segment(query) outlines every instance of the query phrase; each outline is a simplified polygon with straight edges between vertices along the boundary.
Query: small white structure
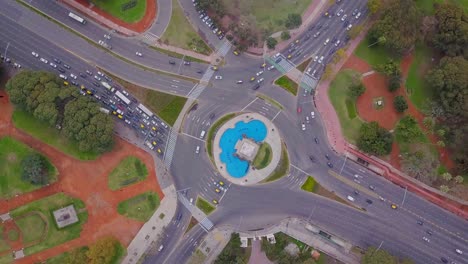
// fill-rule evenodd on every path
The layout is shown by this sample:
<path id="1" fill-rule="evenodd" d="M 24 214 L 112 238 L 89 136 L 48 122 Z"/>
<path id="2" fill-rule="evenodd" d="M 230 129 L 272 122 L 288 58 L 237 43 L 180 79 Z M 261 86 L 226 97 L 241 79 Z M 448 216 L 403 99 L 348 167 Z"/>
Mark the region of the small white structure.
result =
<path id="1" fill-rule="evenodd" d="M 275 244 L 276 242 L 276 240 L 274 234 L 268 234 L 266 237 L 270 244 Z"/>
<path id="2" fill-rule="evenodd" d="M 241 246 L 240 247 L 244 248 L 248 247 L 248 238 L 246 237 L 240 237 L 241 242 Z"/>
<path id="3" fill-rule="evenodd" d="M 62 228 L 75 223 L 79 221 L 73 204 L 66 207 L 57 210 L 53 212 L 54 217 L 58 227 Z"/>
<path id="4" fill-rule="evenodd" d="M 243 138 L 236 143 L 235 147 L 236 151 L 236 155 L 240 158 L 245 160 L 252 161 L 255 157 L 258 151 L 259 147 L 257 143 L 256 143 L 252 140 L 247 138 Z"/>
<path id="5" fill-rule="evenodd" d="M 378 106 L 380 106 L 384 103 L 383 102 L 382 100 L 378 100 L 377 103 Z"/>

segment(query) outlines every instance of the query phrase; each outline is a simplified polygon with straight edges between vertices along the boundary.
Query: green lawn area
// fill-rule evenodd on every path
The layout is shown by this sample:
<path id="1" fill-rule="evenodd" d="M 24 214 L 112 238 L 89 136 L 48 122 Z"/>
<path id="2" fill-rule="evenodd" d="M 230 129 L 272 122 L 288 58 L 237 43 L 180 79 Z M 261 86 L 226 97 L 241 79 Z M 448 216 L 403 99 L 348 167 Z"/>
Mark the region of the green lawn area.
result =
<path id="1" fill-rule="evenodd" d="M 283 142 L 282 146 L 282 150 L 281 157 L 279 163 L 274 171 L 264 180 L 261 182 L 270 182 L 278 179 L 286 175 L 288 171 L 289 167 L 289 159 L 287 149 Z"/>
<path id="2" fill-rule="evenodd" d="M 39 242 L 46 231 L 46 223 L 39 213 L 34 213 L 23 216 L 15 220 L 15 222 L 19 228 L 22 234 L 22 239 L 23 243 Z"/>
<path id="3" fill-rule="evenodd" d="M 434 96 L 434 93 L 428 84 L 426 83 L 425 78 L 426 71 L 430 68 L 426 66 L 431 65 L 431 60 L 432 54 L 431 50 L 425 45 L 421 43 L 418 43 L 414 51 L 414 57 L 408 73 L 405 85 L 407 90 L 408 95 L 412 103 L 420 110 L 424 108 L 424 104 Z"/>
<path id="4" fill-rule="evenodd" d="M 346 101 L 350 100 L 354 103 L 352 99 L 348 95 L 348 88 L 355 82 L 360 78 L 360 74 L 352 70 L 343 70 L 338 73 L 335 78 L 330 84 L 329 95 L 331 102 L 334 107 L 340 121 L 342 131 L 346 139 L 351 143 L 355 144 L 358 137 L 359 130 L 363 122 L 355 113 L 355 107 L 350 107 Z M 352 116 L 356 117 L 351 119 Z"/>
<path id="5" fill-rule="evenodd" d="M 434 11 L 434 3 L 442 3 L 446 1 L 442 0 L 418 0 L 420 1 L 415 1 L 416 4 L 422 12 L 426 15 L 433 15 Z"/>
<path id="6" fill-rule="evenodd" d="M 269 165 L 271 161 L 272 157 L 272 151 L 271 147 L 268 143 L 264 142 L 260 147 L 255 158 L 254 157 L 253 166 L 257 169 L 262 169 Z"/>
<path id="7" fill-rule="evenodd" d="M 186 102 L 187 98 L 144 88 L 121 79 L 116 76 L 108 74 L 110 76 L 125 87 L 128 90 L 139 100 L 154 113 L 163 119 L 169 125 L 173 126 Z"/>
<path id="8" fill-rule="evenodd" d="M 5 254 L 7 255 L 0 256 L 0 264 L 9 264 L 14 263 L 14 258 L 13 260 L 12 254 Z"/>
<path id="9" fill-rule="evenodd" d="M 46 217 L 48 229 L 45 239 L 39 243 L 29 247 L 25 248 L 25 254 L 30 255 L 55 246 L 76 238 L 79 237 L 82 229 L 82 225 L 87 221 L 88 214 L 85 210 L 85 206 L 84 202 L 80 200 L 61 193 L 58 193 L 30 203 L 17 208 L 10 212 L 11 217 L 16 221 L 17 218 L 21 222 L 20 218 L 31 212 L 39 212 Z M 61 229 L 56 226 L 52 211 L 73 204 L 79 218 L 79 222 Z M 33 220 L 31 219 L 27 220 L 22 230 L 27 230 L 28 226 L 26 225 L 33 225 L 29 228 L 41 227 L 42 218 L 40 221 L 37 217 L 34 222 L 28 222 Z"/>
<path id="10" fill-rule="evenodd" d="M 188 50 L 192 50 L 199 53 L 203 54 L 208 55 L 212 52 L 208 45 L 202 40 L 198 34 L 194 29 L 185 16 L 184 13 L 177 0 L 172 0 L 172 14 L 170 22 L 164 33 L 161 38 L 161 41 L 166 44 L 182 48 Z"/>
<path id="11" fill-rule="evenodd" d="M 281 110 L 285 109 L 284 108 L 279 102 L 268 96 L 264 94 L 258 93 L 256 93 L 256 95 L 257 97 L 270 103 L 276 107 Z"/>
<path id="12" fill-rule="evenodd" d="M 203 212 L 207 215 L 208 215 L 215 210 L 215 208 L 211 203 L 200 197 L 198 197 L 196 201 L 196 206 Z"/>
<path id="13" fill-rule="evenodd" d="M 13 229 L 11 230 L 9 230 L 7 236 L 8 236 L 8 240 L 11 241 L 17 241 L 19 238 L 19 232 L 17 230 Z"/>
<path id="14" fill-rule="evenodd" d="M 373 47 L 368 47 L 369 43 L 370 44 L 367 38 L 364 38 L 355 50 L 354 53 L 356 56 L 364 60 L 374 67 L 380 64 L 382 64 L 386 63 L 389 59 L 393 59 L 395 61 L 400 61 L 400 59 L 396 58 L 397 57 L 391 55 L 383 46 L 377 44 L 372 46 Z"/>
<path id="15" fill-rule="evenodd" d="M 213 159 L 212 146 L 215 135 L 219 128 L 225 123 L 236 115 L 235 113 L 231 113 L 224 116 L 219 119 L 214 123 L 212 125 L 207 134 L 206 143 L 207 151 L 210 158 L 213 162 L 214 163 Z"/>
<path id="16" fill-rule="evenodd" d="M 159 52 L 168 55 L 168 56 L 180 59 L 184 59 L 186 61 L 202 63 L 209 64 L 209 62 L 207 61 L 196 58 L 189 56 L 185 56 L 182 54 L 172 51 L 161 48 L 154 46 L 150 46 L 150 48 L 151 48 L 158 51 Z"/>
<path id="17" fill-rule="evenodd" d="M 45 263 L 46 264 L 60 264 L 67 263 L 68 259 L 67 259 L 70 254 L 69 252 L 65 252 L 63 253 L 62 253 L 46 260 Z M 84 247 L 80 247 L 79 251 L 85 252 L 89 249 L 85 246 Z"/>
<path id="18" fill-rule="evenodd" d="M 288 259 L 290 263 L 302 263 L 306 260 L 310 258 L 311 254 L 312 248 L 306 245 L 306 244 L 283 233 L 274 233 L 276 242 L 275 244 L 270 244 L 266 239 L 262 239 L 261 244 L 262 242 L 262 251 L 264 251 L 269 260 L 277 262 L 280 259 L 285 259 L 284 256 L 289 255 L 285 249 L 285 247 L 292 243 L 297 245 L 299 251 L 298 255 L 294 258 L 290 257 Z"/>
<path id="19" fill-rule="evenodd" d="M 24 131 L 29 134 L 33 137 L 45 143 L 54 147 L 64 153 L 78 159 L 83 160 L 93 160 L 97 158 L 99 154 L 92 152 L 86 152 L 80 151 L 76 142 L 68 139 L 63 135 L 56 129 L 38 120 L 31 115 L 24 111 L 16 109 L 13 114 L 12 119 L 16 127 Z"/>
<path id="20" fill-rule="evenodd" d="M 9 245 L 5 239 L 3 235 L 4 229 L 3 230 L 3 226 L 0 222 L 0 252 L 5 251 L 10 249 L 10 246 Z"/>
<path id="21" fill-rule="evenodd" d="M 258 29 L 263 30 L 269 29 L 271 33 L 277 32 L 286 29 L 284 22 L 289 14 L 296 13 L 302 15 L 302 14 L 312 2 L 312 0 L 277 0 L 273 1 L 267 0 L 258 0 L 254 1 L 248 0 L 241 0 L 237 1 L 227 0 L 220 0 L 224 5 L 225 9 L 229 14 L 231 10 L 236 10 L 236 13 L 248 16 L 253 16 L 255 20 Z"/>
<path id="22" fill-rule="evenodd" d="M 140 21 L 144 17 L 146 10 L 146 0 L 92 0 L 90 1 L 98 7 L 98 8 L 115 17 L 128 23 L 134 23 Z"/>
<path id="23" fill-rule="evenodd" d="M 307 180 L 304 183 L 301 187 L 302 190 L 309 192 L 315 192 L 317 185 L 318 185 L 314 178 L 312 176 L 308 176 Z"/>
<path id="24" fill-rule="evenodd" d="M 27 155 L 36 152 L 24 144 L 10 137 L 4 137 L 0 139 L 0 198 L 10 198 L 18 194 L 26 193 L 43 187 L 39 185 L 34 185 L 21 179 L 21 162 Z M 50 173 L 49 175 L 50 183 L 57 181 L 57 170 L 46 157 L 47 166 Z"/>
<path id="25" fill-rule="evenodd" d="M 282 76 L 275 81 L 275 84 L 281 87 L 295 96 L 297 95 L 298 85 L 297 83 L 296 83 L 288 77 L 286 76 Z"/>
<path id="26" fill-rule="evenodd" d="M 109 174 L 108 181 L 108 185 L 110 190 L 116 190 L 143 180 L 147 177 L 148 173 L 146 166 L 141 160 L 133 156 L 129 156 L 120 162 L 118 166 Z"/>
<path id="27" fill-rule="evenodd" d="M 144 222 L 148 221 L 153 214 L 159 206 L 160 200 L 158 194 L 154 192 L 145 192 L 124 201 L 120 202 L 117 209 L 118 213 L 127 217 L 138 220 Z"/>
<path id="28" fill-rule="evenodd" d="M 358 116 L 357 115 L 356 105 L 354 101 L 350 98 L 347 98 L 345 101 L 347 111 L 349 120 L 350 119 L 353 119 Z"/>
<path id="29" fill-rule="evenodd" d="M 451 1 L 457 4 L 463 8 L 465 12 L 467 12 L 468 14 L 468 0 L 453 0 Z"/>

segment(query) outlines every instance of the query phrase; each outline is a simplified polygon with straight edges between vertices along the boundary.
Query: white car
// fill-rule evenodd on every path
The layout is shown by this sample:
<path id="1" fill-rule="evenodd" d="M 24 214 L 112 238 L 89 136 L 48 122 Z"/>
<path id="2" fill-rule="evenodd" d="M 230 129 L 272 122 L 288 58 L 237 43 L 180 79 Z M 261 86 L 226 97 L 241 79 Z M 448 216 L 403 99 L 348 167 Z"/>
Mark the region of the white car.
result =
<path id="1" fill-rule="evenodd" d="M 329 43 L 330 39 L 328 38 L 327 38 L 324 43 L 324 45 L 327 45 Z"/>
<path id="2" fill-rule="evenodd" d="M 306 129 L 306 127 L 304 123 L 302 123 L 301 126 L 302 131 L 305 131 Z"/>
<path id="3" fill-rule="evenodd" d="M 135 54 L 140 57 L 142 57 L 143 56 L 141 52 L 136 52 Z"/>
<path id="4" fill-rule="evenodd" d="M 307 116 L 305 117 L 306 123 L 309 123 L 309 117 Z M 304 95 L 306 95 L 305 93 Z"/>
<path id="5" fill-rule="evenodd" d="M 306 71 L 307 74 L 311 74 L 309 73 L 313 70 L 312 69 L 310 66 Z"/>
<path id="6" fill-rule="evenodd" d="M 268 67 L 267 70 L 270 71 L 274 69 L 275 67 L 276 66 L 272 65 Z"/>
<path id="7" fill-rule="evenodd" d="M 354 202 L 355 199 L 353 197 L 348 195 L 347 198 L 349 201 Z"/>
<path id="8" fill-rule="evenodd" d="M 317 56 L 315 56 L 313 60 L 315 63 L 317 61 L 319 57 Z"/>
<path id="9" fill-rule="evenodd" d="M 50 63 L 49 65 L 54 68 L 57 68 L 57 65 L 51 62 Z"/>
<path id="10" fill-rule="evenodd" d="M 314 118 L 315 118 L 315 112 L 313 110 L 311 113 L 311 117 Z"/>
<path id="11" fill-rule="evenodd" d="M 348 31 L 352 28 L 352 24 L 349 24 L 347 28 L 345 29 Z"/>
<path id="12" fill-rule="evenodd" d="M 33 51 L 32 54 L 34 57 L 38 58 L 39 56 L 39 54 Z"/>
<path id="13" fill-rule="evenodd" d="M 338 39 L 335 43 L 335 46 L 338 47 L 341 41 L 339 40 Z"/>
<path id="14" fill-rule="evenodd" d="M 341 21 L 345 21 L 347 17 L 346 13 L 344 16 L 343 14 L 343 18 L 342 16 Z"/>
<path id="15" fill-rule="evenodd" d="M 44 59 L 45 58 L 40 58 L 40 61 L 46 64 L 48 64 L 48 60 Z"/>
<path id="16" fill-rule="evenodd" d="M 98 71 L 97 74 L 102 77 L 104 77 L 104 74 L 102 72 Z"/>
<path id="17" fill-rule="evenodd" d="M 361 12 L 360 12 L 354 17 L 357 19 L 359 19 L 361 15 Z"/>
<path id="18" fill-rule="evenodd" d="M 318 63 L 322 63 L 324 59 L 324 56 L 321 56 L 318 61 Z"/>
<path id="19" fill-rule="evenodd" d="M 218 75 L 216 75 L 215 78 L 217 80 L 221 80 L 224 78 L 222 76 Z"/>
<path id="20" fill-rule="evenodd" d="M 261 76 L 259 75 L 263 74 L 263 71 L 260 71 L 256 73 L 256 76 Z"/>
<path id="21" fill-rule="evenodd" d="M 77 76 L 72 73 L 70 73 L 70 77 L 76 80 L 77 78 Z"/>
<path id="22" fill-rule="evenodd" d="M 65 80 L 69 79 L 68 78 L 68 77 L 62 74 L 60 74 L 59 77 Z"/>
<path id="23" fill-rule="evenodd" d="M 430 243 L 429 242 L 431 241 L 426 237 L 421 238 L 426 242 Z"/>
<path id="24" fill-rule="evenodd" d="M 195 153 L 198 154 L 199 154 L 200 150 L 200 146 L 196 146 L 196 148 Z"/>
<path id="25" fill-rule="evenodd" d="M 158 248 L 158 252 L 161 252 L 163 250 L 164 246 L 162 245 Z"/>
<path id="26" fill-rule="evenodd" d="M 101 78 L 99 76 L 95 75 L 94 78 L 95 79 L 98 81 L 101 81 Z"/>
<path id="27" fill-rule="evenodd" d="M 240 84 L 244 83 L 243 82 L 242 80 L 239 80 L 235 83 Z"/>
<path id="28" fill-rule="evenodd" d="M 260 83 L 264 81 L 264 78 L 260 78 L 260 79 L 256 81 L 259 83 Z"/>
<path id="29" fill-rule="evenodd" d="M 340 14 L 343 14 L 344 10 L 342 9 L 341 9 L 337 12 L 336 16 L 337 14 L 338 17 L 342 15 Z"/>
<path id="30" fill-rule="evenodd" d="M 461 255 L 462 254 L 464 253 L 459 249 L 455 249 L 455 251 L 456 253 Z"/>

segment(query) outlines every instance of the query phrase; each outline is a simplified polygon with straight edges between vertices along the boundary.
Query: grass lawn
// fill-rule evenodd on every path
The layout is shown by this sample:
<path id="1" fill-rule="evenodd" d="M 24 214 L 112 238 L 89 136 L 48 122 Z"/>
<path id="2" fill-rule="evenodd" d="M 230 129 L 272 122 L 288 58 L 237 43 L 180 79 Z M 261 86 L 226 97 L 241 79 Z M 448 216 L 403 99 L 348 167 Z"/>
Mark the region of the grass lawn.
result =
<path id="1" fill-rule="evenodd" d="M 468 14 L 468 0 L 453 0 L 451 1 L 457 4 L 463 8 L 465 12 L 467 12 Z"/>
<path id="2" fill-rule="evenodd" d="M 109 74 L 106 75 L 110 76 L 125 87 L 134 96 L 154 113 L 163 119 L 169 125 L 173 126 L 187 100 L 187 98 L 144 88 L 121 79 L 116 76 Z"/>
<path id="3" fill-rule="evenodd" d="M 134 23 L 140 21 L 144 17 L 146 10 L 146 0 L 91 0 L 91 2 L 104 11 L 115 17 L 128 23 Z"/>
<path id="4" fill-rule="evenodd" d="M 12 254 L 5 254 L 7 255 L 0 256 L 0 264 L 9 264 L 14 263 L 14 258 L 13 260 Z"/>
<path id="5" fill-rule="evenodd" d="M 192 228 L 199 223 L 198 222 L 193 216 L 192 218 L 191 216 L 190 221 L 185 232 L 186 233 Z"/>
<path id="6" fill-rule="evenodd" d="M 358 116 L 357 115 L 356 105 L 354 101 L 350 98 L 347 98 L 345 101 L 347 111 L 349 120 L 350 119 L 353 119 Z"/>
<path id="7" fill-rule="evenodd" d="M 17 241 L 19 238 L 19 232 L 17 230 L 11 229 L 13 230 L 9 230 L 7 236 L 8 236 L 8 240 L 11 241 Z"/>
<path id="8" fill-rule="evenodd" d="M 161 38 L 161 41 L 166 44 L 182 48 L 188 50 L 192 50 L 199 53 L 203 54 L 208 55 L 212 52 L 208 45 L 203 41 L 195 31 L 192 26 L 188 21 L 184 14 L 184 13 L 177 0 L 172 0 L 172 14 L 171 19 L 169 24 Z"/>
<path id="9" fill-rule="evenodd" d="M 69 252 L 65 252 L 63 253 L 62 253 L 46 260 L 45 263 L 46 264 L 60 264 L 67 263 L 68 259 L 67 259 L 70 254 Z M 84 247 L 80 247 L 79 251 L 85 252 L 89 249 L 85 246 Z"/>
<path id="10" fill-rule="evenodd" d="M 168 55 L 168 56 L 180 59 L 184 59 L 186 61 L 202 63 L 209 64 L 209 62 L 207 61 L 196 58 L 189 56 L 185 56 L 182 54 L 154 46 L 148 46 L 151 48 L 158 51 L 159 52 Z"/>
<path id="11" fill-rule="evenodd" d="M 308 176 L 307 180 L 304 183 L 301 187 L 302 190 L 309 192 L 315 192 L 317 185 L 318 185 L 314 178 L 312 176 Z"/>
<path id="12" fill-rule="evenodd" d="M 76 142 L 68 139 L 63 135 L 56 129 L 36 119 L 31 115 L 24 111 L 16 109 L 13 114 L 12 119 L 16 127 L 24 131 L 29 134 L 33 137 L 45 143 L 54 147 L 64 153 L 74 157 L 81 160 L 93 160 L 97 158 L 99 154 L 92 152 L 84 152 L 80 151 Z"/>
<path id="13" fill-rule="evenodd" d="M 123 201 L 119 203 L 117 209 L 118 213 L 127 217 L 138 220 L 144 222 L 148 221 L 153 214 L 159 206 L 160 200 L 158 194 L 154 192 L 147 192 L 140 194 L 129 199 Z"/>
<path id="14" fill-rule="evenodd" d="M 442 3 L 446 1 L 442 0 L 424 0 L 422 1 L 415 1 L 416 4 L 422 12 L 426 15 L 433 15 L 434 13 L 434 3 Z"/>
<path id="15" fill-rule="evenodd" d="M 2 225 L 1 224 L 0 222 L 0 252 L 5 251 L 10 249 L 10 247 L 6 240 L 5 239 L 3 235 L 4 230 Z"/>
<path id="16" fill-rule="evenodd" d="M 19 228 L 23 236 L 22 239 L 23 243 L 39 242 L 46 231 L 46 227 L 47 225 L 43 218 L 42 218 L 40 214 L 32 212 L 34 213 L 23 216 L 15 220 L 15 222 Z"/>
<path id="17" fill-rule="evenodd" d="M 204 199 L 200 197 L 198 197 L 196 201 L 196 206 L 203 212 L 207 215 L 208 215 L 215 210 L 215 207 L 207 201 Z"/>
<path id="18" fill-rule="evenodd" d="M 207 134 L 206 145 L 208 154 L 213 163 L 214 163 L 212 151 L 212 146 L 215 135 L 219 128 L 225 123 L 229 120 L 233 118 L 237 114 L 233 113 L 231 113 L 224 116 L 219 119 L 212 125 Z"/>
<path id="19" fill-rule="evenodd" d="M 289 159 L 287 149 L 283 142 L 282 146 L 282 150 L 281 157 L 279 163 L 274 171 L 264 180 L 261 182 L 270 182 L 278 179 L 282 177 L 287 174 L 289 167 Z"/>
<path id="20" fill-rule="evenodd" d="M 147 177 L 148 173 L 146 166 L 141 160 L 133 156 L 129 156 L 120 162 L 118 166 L 111 172 L 108 178 L 108 185 L 110 190 L 116 190 L 143 180 Z"/>
<path id="21" fill-rule="evenodd" d="M 312 58 L 310 58 L 308 59 L 300 64 L 300 65 L 296 67 L 299 71 L 304 72 L 306 68 L 309 64 L 311 62 Z"/>
<path id="22" fill-rule="evenodd" d="M 228 14 L 233 12 L 231 11 L 236 10 L 236 13 L 248 16 L 253 16 L 255 20 L 258 29 L 263 30 L 268 30 L 272 33 L 287 29 L 285 28 L 284 22 L 289 14 L 296 13 L 301 15 L 305 11 L 312 1 L 313 0 L 277 0 L 273 1 L 267 0 L 259 0 L 255 1 L 247 0 L 239 0 L 235 1 L 229 0 L 221 0 Z"/>
<path id="23" fill-rule="evenodd" d="M 298 84 L 293 81 L 288 77 L 286 76 L 282 76 L 275 81 L 275 84 L 281 87 L 295 96 L 297 95 L 298 85 Z"/>
<path id="24" fill-rule="evenodd" d="M 430 67 L 426 67 L 431 64 L 431 60 L 432 54 L 431 50 L 425 45 L 421 43 L 418 43 L 414 51 L 414 57 L 408 73 L 405 85 L 410 100 L 419 110 L 423 109 L 424 105 L 428 100 L 432 100 L 434 93 L 428 84 L 426 83 L 425 78 L 426 73 L 429 68 Z"/>
<path id="25" fill-rule="evenodd" d="M 358 137 L 360 127 L 363 122 L 355 113 L 356 112 L 355 107 L 349 107 L 349 103 L 345 102 L 350 99 L 354 105 L 354 101 L 348 95 L 348 88 L 359 78 L 360 74 L 352 70 L 345 70 L 339 72 L 331 83 L 330 85 L 329 94 L 328 94 L 332 104 L 334 107 L 340 121 L 342 131 L 346 139 L 352 143 L 355 144 Z"/>
<path id="26" fill-rule="evenodd" d="M 88 214 L 85 210 L 85 205 L 83 201 L 69 196 L 63 193 L 58 193 L 30 203 L 17 208 L 11 211 L 10 214 L 15 221 L 21 217 L 31 212 L 39 212 L 46 217 L 47 221 L 48 229 L 45 239 L 39 243 L 25 249 L 25 254 L 30 255 L 55 246 L 79 237 L 82 229 L 82 225 L 87 221 Z M 73 203 L 79 219 L 79 222 L 59 230 L 53 217 L 52 212 L 53 211 L 69 205 Z M 36 228 L 36 226 L 41 224 L 37 218 L 32 228 Z"/>
<path id="27" fill-rule="evenodd" d="M 380 64 L 382 64 L 386 63 L 389 59 L 393 59 L 393 60 L 398 62 L 401 60 L 391 55 L 383 46 L 376 44 L 369 48 L 368 45 L 370 44 L 367 38 L 364 38 L 358 46 L 354 52 L 355 55 L 360 58 L 364 60 L 374 67 Z"/>
<path id="28" fill-rule="evenodd" d="M 189 264 L 204 264 L 206 259 L 206 257 L 200 249 L 197 249 L 192 255 L 189 260 L 188 263 Z"/>
<path id="29" fill-rule="evenodd" d="M 287 246 L 292 243 L 297 245 L 299 249 L 298 255 L 297 255 L 294 263 L 303 263 L 307 259 L 309 259 L 311 254 L 312 248 L 308 246 L 304 243 L 285 234 L 280 232 L 275 234 L 274 233 L 276 242 L 275 244 L 270 244 L 266 239 L 262 239 L 261 244 L 262 242 L 262 251 L 264 251 L 269 260 L 274 261 L 281 259 L 283 255 L 289 254 L 283 249 Z"/>
<path id="30" fill-rule="evenodd" d="M 9 198 L 19 194 L 26 193 L 43 187 L 39 185 L 34 185 L 21 179 L 21 162 L 27 155 L 36 152 L 24 144 L 10 137 L 4 137 L 0 139 L 0 198 Z M 46 157 L 47 166 L 50 173 L 49 175 L 50 183 L 57 181 L 57 170 Z"/>
<path id="31" fill-rule="evenodd" d="M 271 147 L 268 143 L 264 142 L 260 147 L 255 158 L 254 157 L 253 166 L 257 169 L 262 169 L 269 165 L 271 161 L 272 157 L 272 151 Z"/>

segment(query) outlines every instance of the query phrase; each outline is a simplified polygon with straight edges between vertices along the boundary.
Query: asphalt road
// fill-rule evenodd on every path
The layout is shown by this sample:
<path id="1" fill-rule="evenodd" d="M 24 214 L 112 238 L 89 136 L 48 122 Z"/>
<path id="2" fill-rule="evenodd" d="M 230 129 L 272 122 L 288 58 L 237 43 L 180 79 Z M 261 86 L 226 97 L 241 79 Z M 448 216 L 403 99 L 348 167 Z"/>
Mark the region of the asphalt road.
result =
<path id="1" fill-rule="evenodd" d="M 307 218 L 336 235 L 363 247 L 380 244 L 384 240 L 383 248 L 399 256 L 410 256 L 418 263 L 435 263 L 443 256 L 460 264 L 467 261 L 453 251 L 457 247 L 468 253 L 468 231 L 464 220 L 390 183 L 362 167 L 335 154 L 327 144 L 325 133 L 319 115 L 312 119 L 309 113 L 315 110 L 310 95 L 303 96 L 302 92 L 295 98 L 271 85 L 271 81 L 281 74 L 277 70 L 266 71 L 259 76 L 266 79 L 258 91 L 253 91 L 248 79 L 259 71 L 263 60 L 228 53 L 225 66 L 214 74 L 223 76 L 223 80 L 213 80 L 199 96 L 197 109 L 187 114 L 175 148 L 175 153 L 171 168 L 174 184 L 178 190 L 188 188 L 187 198 L 195 198 L 198 194 L 209 200 L 218 199 L 220 203 L 210 218 L 215 224 L 237 226 L 237 230 L 248 230 L 265 227 L 287 217 L 298 217 Z M 12 1 L 0 6 L 0 28 L 0 51 L 27 68 L 54 70 L 31 55 L 32 50 L 51 61 L 54 56 L 69 64 L 74 73 L 90 69 L 96 72 L 96 67 L 103 68 L 127 80 L 154 89 L 186 96 L 194 89 L 195 84 L 184 80 L 154 73 L 124 62 L 26 9 Z M 220 194 L 214 192 L 214 182 L 221 179 L 214 170 L 205 152 L 204 139 L 200 139 L 201 130 L 207 131 L 214 121 L 226 113 L 240 110 L 257 112 L 272 120 L 278 128 L 288 148 L 291 165 L 289 176 L 273 183 L 252 187 L 244 187 L 228 184 L 229 188 Z M 188 211 L 179 203 L 177 214 L 182 213 L 182 218 L 168 227 L 161 243 L 165 246 L 165 250 L 147 259 L 147 263 L 184 263 L 205 235 L 199 225 L 183 236 L 189 217 Z M 365 208 L 365 212 L 299 190 L 307 175 L 312 175 L 324 186 L 343 198 L 352 194 L 357 206 Z M 317 52 L 317 48 L 324 53 L 333 46 L 323 44 L 323 38 L 332 38 L 339 32 L 344 33 L 341 21 L 334 17 L 328 18 L 330 30 L 321 34 L 319 38 L 298 42 L 305 46 L 302 54 Z M 285 105 L 284 109 L 279 109 L 265 101 L 255 98 L 255 92 L 265 93 Z M 357 3 L 349 1 L 342 4 L 347 13 L 362 5 L 362 1 Z M 334 173 L 327 168 L 325 154 L 330 157 Z M 128 48 L 125 56 L 133 57 L 133 48 Z M 317 158 L 315 164 L 308 159 L 311 153 Z M 396 211 L 390 208 L 391 202 L 400 206 Z M 79 81 L 90 86 L 90 78 Z M 422 240 L 423 235 L 431 238 L 429 243 Z M 202 147 L 199 154 L 194 153 L 196 146 Z M 425 221 L 423 227 L 416 224 L 417 220 Z M 301 122 L 306 123 L 306 131 L 301 130 Z M 240 79 L 245 80 L 241 86 L 235 83 Z M 434 232 L 431 237 L 425 232 L 429 229 Z M 301 113 L 296 113 L 296 106 L 301 106 Z M 375 186 L 375 191 L 369 190 L 369 185 Z M 366 199 L 374 201 L 371 205 L 367 204 Z M 305 118 L 305 114 L 309 115 L 309 124 Z M 359 190 L 359 195 L 354 194 L 354 190 Z M 380 201 L 378 196 L 383 197 L 384 201 Z"/>

